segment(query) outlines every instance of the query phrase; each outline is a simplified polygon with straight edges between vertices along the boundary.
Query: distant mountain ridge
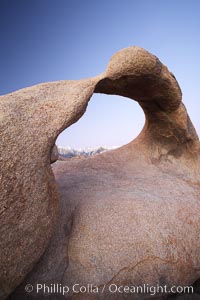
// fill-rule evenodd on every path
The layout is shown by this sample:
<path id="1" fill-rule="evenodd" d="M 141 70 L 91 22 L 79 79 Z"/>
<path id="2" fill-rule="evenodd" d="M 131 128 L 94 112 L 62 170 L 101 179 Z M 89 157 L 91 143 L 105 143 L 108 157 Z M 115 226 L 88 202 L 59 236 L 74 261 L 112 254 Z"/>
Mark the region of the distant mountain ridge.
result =
<path id="1" fill-rule="evenodd" d="M 58 150 L 59 156 L 67 158 L 70 158 L 78 156 L 82 156 L 86 157 L 91 156 L 102 153 L 103 152 L 111 150 L 116 148 L 118 147 L 106 147 L 102 146 L 95 148 L 86 148 L 76 149 L 69 147 L 61 147 L 57 146 Z"/>

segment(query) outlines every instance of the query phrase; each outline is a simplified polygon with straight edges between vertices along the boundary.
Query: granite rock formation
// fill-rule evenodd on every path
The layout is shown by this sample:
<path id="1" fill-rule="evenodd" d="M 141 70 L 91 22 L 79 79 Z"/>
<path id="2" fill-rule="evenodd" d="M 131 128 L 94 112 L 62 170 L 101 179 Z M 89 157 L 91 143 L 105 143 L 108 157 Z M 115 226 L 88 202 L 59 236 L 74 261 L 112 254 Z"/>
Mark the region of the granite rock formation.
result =
<path id="1" fill-rule="evenodd" d="M 0 97 L 0 136 L 1 142 L 0 147 L 1 183 L 0 204 L 1 202 L 0 224 L 0 299 L 5 298 L 16 286 L 20 284 L 26 274 L 30 272 L 48 245 L 54 227 L 58 209 L 58 199 L 55 182 L 50 163 L 55 160 L 55 149 L 54 144 L 57 136 L 62 130 L 78 120 L 85 111 L 88 101 L 93 91 L 93 80 L 84 80 L 82 81 L 62 81 L 58 82 L 41 84 L 34 87 L 26 88 L 4 96 Z"/>
<path id="2" fill-rule="evenodd" d="M 115 284 L 119 286 L 139 286 L 146 283 L 151 286 L 161 285 L 166 287 L 192 285 L 200 276 L 200 214 L 200 172 L 199 139 L 182 102 L 181 90 L 174 76 L 156 57 L 140 47 L 131 47 L 120 51 L 111 58 L 105 73 L 87 80 L 48 83 L 25 89 L 1 97 L 1 163 L 2 181 L 0 226 L 1 236 L 0 284 L 1 298 L 5 298 L 13 291 L 10 299 L 79 299 L 128 299 L 153 298 L 149 295 L 121 293 L 112 293 L 108 288 Z M 81 117 L 93 92 L 120 95 L 137 101 L 144 111 L 146 119 L 145 125 L 139 136 L 129 144 L 117 149 L 92 157 L 78 160 L 58 161 L 53 166 L 54 177 L 49 164 L 54 161 L 53 146 L 59 133 Z M 70 290 L 64 297 L 59 294 L 36 293 L 35 288 L 38 283 L 49 285 L 56 283 L 69 286 Z M 85 294 L 72 289 L 74 284 L 85 286 L 91 284 L 98 289 L 98 293 L 89 291 Z M 23 290 L 27 284 L 33 285 L 34 291 L 28 294 Z M 168 296 L 159 294 L 153 296 L 162 299 Z M 55 180 L 58 187 L 57 194 Z"/>

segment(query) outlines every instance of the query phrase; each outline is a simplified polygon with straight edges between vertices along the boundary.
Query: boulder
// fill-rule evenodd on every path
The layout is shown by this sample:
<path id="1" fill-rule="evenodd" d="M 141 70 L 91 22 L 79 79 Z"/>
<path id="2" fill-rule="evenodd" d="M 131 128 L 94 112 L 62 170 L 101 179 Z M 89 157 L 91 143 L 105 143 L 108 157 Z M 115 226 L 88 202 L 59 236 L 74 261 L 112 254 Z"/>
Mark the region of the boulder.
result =
<path id="1" fill-rule="evenodd" d="M 95 80 L 72 81 L 64 81 L 42 84 L 20 90 L 4 96 L 0 96 L 0 161 L 1 171 L 0 184 L 1 188 L 0 199 L 1 206 L 0 219 L 0 299 L 4 299 L 24 279 L 25 275 L 31 271 L 33 267 L 45 250 L 50 240 L 55 223 L 58 207 L 58 198 L 56 190 L 56 186 L 50 163 L 56 158 L 51 155 L 53 146 L 58 135 L 62 130 L 78 120 L 85 111 L 88 101 L 93 92 Z"/>
<path id="2" fill-rule="evenodd" d="M 56 162 L 59 158 L 59 156 L 58 149 L 56 145 L 54 145 L 51 152 L 50 161 L 52 163 Z"/>
<path id="3" fill-rule="evenodd" d="M 200 170 L 200 145 L 198 137 L 182 101 L 181 90 L 173 74 L 153 55 L 140 47 L 129 47 L 118 52 L 111 59 L 105 72 L 96 78 L 80 81 L 52 83 L 23 90 L 2 97 L 2 109 L 7 102 L 10 110 L 5 110 L 10 120 L 14 115 L 17 126 L 13 126 L 11 121 L 5 124 L 5 149 L 9 147 L 9 151 L 4 151 L 5 161 L 13 162 L 20 168 L 16 182 L 15 195 L 4 192 L 3 199 L 10 195 L 10 210 L 6 211 L 5 227 L 0 227 L 4 237 L 2 249 L 10 249 L 1 261 L 4 297 L 21 282 L 20 286 L 10 296 L 9 300 L 25 299 L 109 299 L 113 300 L 150 298 L 167 299 L 170 294 L 178 299 L 193 299 L 192 295 L 174 295 L 174 287 L 191 286 L 200 276 L 200 214 Z M 77 160 L 58 161 L 52 166 L 55 178 L 54 182 L 50 167 L 50 153 L 58 134 L 82 115 L 93 92 L 120 95 L 137 101 L 144 111 L 146 119 L 145 126 L 137 138 L 123 147 L 91 157 Z M 155 293 L 134 293 L 134 287 L 145 285 L 151 287 L 166 286 L 168 293 L 162 293 L 161 288 Z M 14 170 L 6 163 L 3 172 L 12 179 L 3 182 L 13 182 Z M 55 287 L 56 283 L 60 287 L 66 286 L 70 289 L 63 295 Z M 32 122 L 27 136 L 27 126 L 22 126 L 27 119 Z M 26 197 L 26 201 L 19 207 L 22 192 Z M 16 115 L 16 111 L 21 111 L 20 104 L 23 108 L 23 116 Z M 56 180 L 59 196 L 54 193 Z M 31 285 L 33 290 L 26 292 L 27 285 Z M 35 92 L 44 86 L 44 93 Z M 27 150 L 20 156 L 24 144 Z M 37 150 L 37 157 L 29 155 Z M 38 284 L 43 285 L 41 289 L 37 291 Z M 22 136 L 17 134 L 23 127 Z M 6 136 L 14 130 L 15 134 Z M 12 210 L 15 216 L 13 221 Z"/>

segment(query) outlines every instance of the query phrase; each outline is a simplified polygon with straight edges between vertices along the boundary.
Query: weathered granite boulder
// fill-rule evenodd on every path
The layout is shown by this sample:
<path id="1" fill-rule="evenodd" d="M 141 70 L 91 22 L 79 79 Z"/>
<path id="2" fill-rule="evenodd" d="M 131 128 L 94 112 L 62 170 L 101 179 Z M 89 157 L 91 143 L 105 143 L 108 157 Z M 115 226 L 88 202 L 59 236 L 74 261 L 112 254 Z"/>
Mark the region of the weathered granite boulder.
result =
<path id="1" fill-rule="evenodd" d="M 59 158 L 59 156 L 58 149 L 56 145 L 54 145 L 51 151 L 50 162 L 52 163 L 56 162 Z"/>
<path id="2" fill-rule="evenodd" d="M 169 293 L 155 295 L 120 292 L 124 287 L 140 286 L 145 284 L 149 286 L 167 286 L 168 291 L 174 286 L 192 285 L 200 276 L 200 193 L 200 173 L 199 140 L 181 99 L 181 91 L 173 74 L 153 55 L 138 47 L 130 47 L 115 54 L 111 60 L 105 73 L 96 78 L 80 81 L 66 81 L 41 85 L 19 91 L 2 97 L 1 102 L 2 107 L 1 120 L 3 128 L 2 136 L 4 140 L 2 153 L 4 193 L 1 193 L 2 201 L 8 201 L 7 208 L 1 215 L 1 250 L 0 289 L 4 298 L 21 282 L 20 286 L 11 294 L 10 299 L 108 299 L 167 298 Z M 52 166 L 60 197 L 56 197 L 54 181 L 50 166 L 50 154 L 56 138 L 61 131 L 81 117 L 93 92 L 119 95 L 136 100 L 143 109 L 146 117 L 145 125 L 140 135 L 132 142 L 118 149 L 85 159 L 57 162 Z M 60 293 L 48 291 L 55 284 L 70 287 L 63 297 Z M 37 284 L 46 284 L 45 294 L 43 287 L 37 294 Z M 26 284 L 33 285 L 33 291 L 26 293 Z M 113 292 L 115 285 L 121 287 L 119 292 Z M 86 294 L 81 291 L 80 286 L 86 287 Z M 179 295 L 176 299 L 187 298 L 183 295 Z"/>
<path id="3" fill-rule="evenodd" d="M 1 208 L 0 217 L 0 299 L 4 299 L 16 286 L 20 284 L 24 277 L 33 267 L 45 250 L 49 242 L 55 222 L 58 209 L 58 200 L 54 177 L 50 165 L 51 159 L 55 160 L 55 156 L 51 154 L 57 135 L 66 127 L 77 121 L 85 111 L 89 99 L 94 89 L 94 80 L 83 80 L 81 81 L 63 81 L 51 83 L 47 83 L 28 88 L 0 97 L 0 162 L 1 170 L 0 185 L 1 189 L 0 198 Z M 55 147 L 53 151 L 55 154 Z"/>

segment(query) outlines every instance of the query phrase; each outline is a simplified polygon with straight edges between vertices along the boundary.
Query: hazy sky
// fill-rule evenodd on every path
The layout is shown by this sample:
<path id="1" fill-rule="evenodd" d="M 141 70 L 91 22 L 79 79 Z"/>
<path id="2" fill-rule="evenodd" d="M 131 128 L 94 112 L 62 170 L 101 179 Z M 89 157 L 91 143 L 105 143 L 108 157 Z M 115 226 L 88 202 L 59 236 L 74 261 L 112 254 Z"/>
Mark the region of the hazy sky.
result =
<path id="1" fill-rule="evenodd" d="M 199 54 L 200 50 L 200 0 L 85 0 L 0 0 L 0 95 L 28 86 L 43 82 L 67 79 L 79 79 L 94 76 L 104 71 L 110 58 L 114 53 L 122 48 L 134 45 L 141 46 L 156 55 L 175 75 L 181 87 L 183 94 L 183 100 L 196 129 L 200 134 L 200 106 L 198 102 L 198 86 L 200 82 L 199 70 L 200 66 Z M 117 96 L 94 95 L 89 104 L 86 114 L 77 122 L 60 135 L 57 144 L 61 146 L 69 146 L 77 148 L 104 145 L 122 145 L 133 139 L 140 131 L 144 123 L 144 116 L 137 102 Z"/>

